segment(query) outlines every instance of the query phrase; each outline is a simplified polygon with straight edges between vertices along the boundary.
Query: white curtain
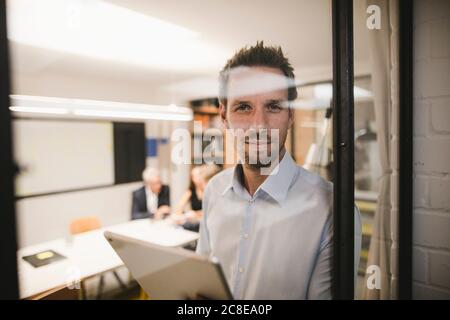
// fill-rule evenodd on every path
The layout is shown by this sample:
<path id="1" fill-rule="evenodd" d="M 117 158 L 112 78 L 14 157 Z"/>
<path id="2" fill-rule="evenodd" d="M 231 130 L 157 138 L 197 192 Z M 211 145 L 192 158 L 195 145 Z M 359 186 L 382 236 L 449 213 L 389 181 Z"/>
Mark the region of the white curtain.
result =
<path id="1" fill-rule="evenodd" d="M 397 227 L 398 213 L 398 150 L 397 146 L 398 138 L 398 116 L 399 112 L 398 95 L 398 0 L 368 0 L 367 5 L 377 5 L 381 10 L 381 29 L 369 30 L 369 48 L 371 56 L 372 76 L 372 81 L 378 142 L 382 174 L 379 183 L 379 193 L 368 257 L 367 266 L 374 265 L 379 267 L 381 272 L 381 289 L 369 289 L 365 284 L 364 299 L 395 299 L 397 295 L 397 273 L 398 231 Z"/>

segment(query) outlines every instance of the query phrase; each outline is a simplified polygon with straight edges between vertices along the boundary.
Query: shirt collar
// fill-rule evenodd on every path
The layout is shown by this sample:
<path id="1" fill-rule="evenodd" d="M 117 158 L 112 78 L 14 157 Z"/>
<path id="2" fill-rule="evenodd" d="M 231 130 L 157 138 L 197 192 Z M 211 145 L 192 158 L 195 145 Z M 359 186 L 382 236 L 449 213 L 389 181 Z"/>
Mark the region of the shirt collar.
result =
<path id="1" fill-rule="evenodd" d="M 144 186 L 146 196 L 149 197 L 149 196 L 153 196 L 155 194 L 151 191 L 152 190 L 146 187 L 148 186 Z"/>
<path id="2" fill-rule="evenodd" d="M 280 204 L 284 201 L 287 195 L 289 188 L 297 170 L 297 166 L 290 154 L 286 150 L 285 154 L 279 164 L 273 170 L 274 173 L 268 176 L 255 193 L 257 197 L 261 190 L 262 190 Z M 224 195 L 228 190 L 233 189 L 237 194 L 250 196 L 241 182 L 242 172 L 242 164 L 237 164 L 232 173 L 228 184 L 223 192 Z"/>

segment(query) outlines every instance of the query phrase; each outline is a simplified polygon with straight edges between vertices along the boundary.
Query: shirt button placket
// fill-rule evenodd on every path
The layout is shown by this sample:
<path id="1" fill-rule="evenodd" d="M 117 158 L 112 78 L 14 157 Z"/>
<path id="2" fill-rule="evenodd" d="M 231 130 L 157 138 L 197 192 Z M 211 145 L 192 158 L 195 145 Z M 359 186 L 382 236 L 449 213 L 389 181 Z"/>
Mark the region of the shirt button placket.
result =
<path id="1" fill-rule="evenodd" d="M 246 260 L 246 255 L 248 246 L 248 242 L 247 240 L 249 236 L 248 231 L 249 233 L 251 214 L 251 210 L 254 203 L 254 198 L 248 199 L 248 205 L 246 209 L 243 224 L 243 230 L 241 236 L 239 252 L 238 271 L 236 279 L 236 285 L 235 289 L 237 295 L 241 295 L 240 288 L 241 277 L 242 277 L 245 270 L 243 266 Z"/>

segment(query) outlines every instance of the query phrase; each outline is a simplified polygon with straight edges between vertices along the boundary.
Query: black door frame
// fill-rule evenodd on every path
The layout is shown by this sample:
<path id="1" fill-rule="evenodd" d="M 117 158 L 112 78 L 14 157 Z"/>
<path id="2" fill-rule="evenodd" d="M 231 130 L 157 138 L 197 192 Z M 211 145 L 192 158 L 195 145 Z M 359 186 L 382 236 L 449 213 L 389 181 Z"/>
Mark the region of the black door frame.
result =
<path id="1" fill-rule="evenodd" d="M 398 241 L 399 245 L 398 264 L 398 299 L 412 299 L 412 230 L 413 178 L 413 143 L 412 139 L 413 129 L 413 9 L 414 1 L 406 0 L 399 0 L 399 68 L 399 165 L 399 194 Z"/>
<path id="2" fill-rule="evenodd" d="M 333 254 L 332 293 L 333 299 L 354 299 L 354 293 L 354 109 L 353 86 L 354 79 L 353 64 L 353 0 L 332 0 L 333 68 L 333 163 L 333 181 L 334 185 L 333 200 Z"/>
<path id="3" fill-rule="evenodd" d="M 9 66 L 8 47 L 6 25 L 6 10 L 5 5 L 6 1 L 0 1 L 0 151 L 0 239 L 0 273 L 2 276 L 0 295 L 0 299 L 19 299 L 19 294 L 16 253 L 17 249 L 15 212 L 14 189 L 14 176 L 16 171 L 13 160 L 11 124 L 11 117 L 9 109 L 9 95 L 10 91 L 9 76 Z"/>

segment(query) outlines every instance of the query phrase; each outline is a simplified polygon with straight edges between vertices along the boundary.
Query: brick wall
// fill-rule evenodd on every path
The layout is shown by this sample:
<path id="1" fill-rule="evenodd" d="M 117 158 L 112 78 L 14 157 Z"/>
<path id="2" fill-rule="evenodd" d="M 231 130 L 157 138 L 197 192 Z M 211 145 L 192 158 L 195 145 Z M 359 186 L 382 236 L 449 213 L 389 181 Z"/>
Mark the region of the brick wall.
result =
<path id="1" fill-rule="evenodd" d="M 413 247 L 413 298 L 418 299 L 450 299 L 450 0 L 415 0 L 414 5 L 414 141 L 414 178 Z"/>

